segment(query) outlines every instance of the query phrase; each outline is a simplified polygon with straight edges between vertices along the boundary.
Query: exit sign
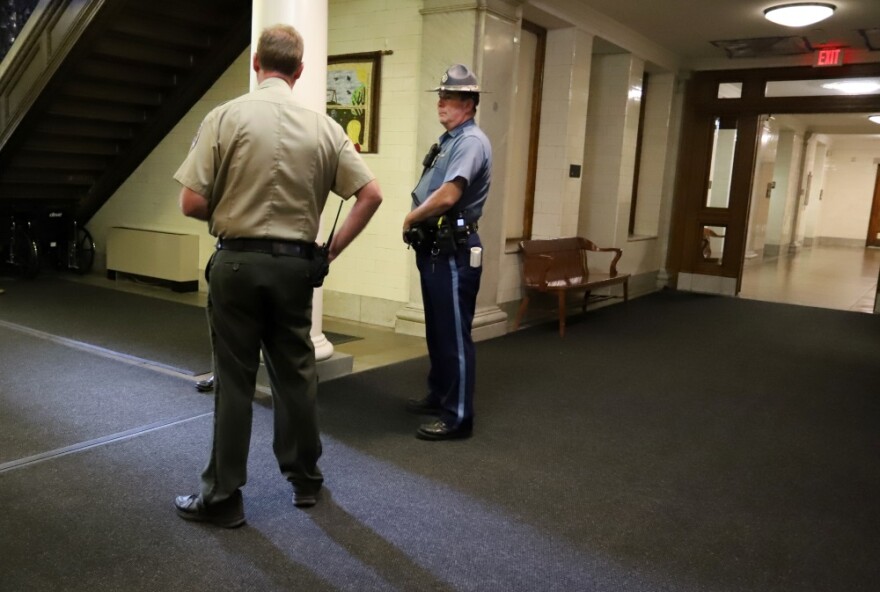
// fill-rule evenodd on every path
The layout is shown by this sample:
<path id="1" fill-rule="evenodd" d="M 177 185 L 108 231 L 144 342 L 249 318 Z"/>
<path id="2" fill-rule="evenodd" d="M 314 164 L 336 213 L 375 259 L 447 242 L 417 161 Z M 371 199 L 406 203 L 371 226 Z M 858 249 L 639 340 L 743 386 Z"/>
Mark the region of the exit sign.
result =
<path id="1" fill-rule="evenodd" d="M 821 49 L 816 52 L 815 57 L 814 66 L 818 67 L 835 66 L 843 65 L 844 61 L 844 52 L 843 48 L 834 48 L 832 49 Z"/>

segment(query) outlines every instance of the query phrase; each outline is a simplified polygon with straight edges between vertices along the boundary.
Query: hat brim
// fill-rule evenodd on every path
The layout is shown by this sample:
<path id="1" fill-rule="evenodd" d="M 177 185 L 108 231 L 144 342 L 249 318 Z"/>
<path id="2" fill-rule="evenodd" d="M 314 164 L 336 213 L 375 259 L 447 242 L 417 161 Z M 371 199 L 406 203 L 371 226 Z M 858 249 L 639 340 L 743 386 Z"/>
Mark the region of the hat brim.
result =
<path id="1" fill-rule="evenodd" d="M 473 85 L 442 85 L 438 87 L 426 90 L 425 92 L 432 92 L 443 91 L 467 93 L 484 93 L 488 91 L 480 90 L 479 86 Z"/>

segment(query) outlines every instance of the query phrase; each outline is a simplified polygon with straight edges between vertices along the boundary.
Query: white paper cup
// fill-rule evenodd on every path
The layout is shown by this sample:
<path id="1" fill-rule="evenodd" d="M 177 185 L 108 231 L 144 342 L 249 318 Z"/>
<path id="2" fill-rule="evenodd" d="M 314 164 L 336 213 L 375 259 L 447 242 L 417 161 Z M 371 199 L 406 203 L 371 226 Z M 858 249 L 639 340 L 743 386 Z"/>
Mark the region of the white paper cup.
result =
<path id="1" fill-rule="evenodd" d="M 470 266 L 474 268 L 481 267 L 482 247 L 472 247 L 470 250 Z"/>

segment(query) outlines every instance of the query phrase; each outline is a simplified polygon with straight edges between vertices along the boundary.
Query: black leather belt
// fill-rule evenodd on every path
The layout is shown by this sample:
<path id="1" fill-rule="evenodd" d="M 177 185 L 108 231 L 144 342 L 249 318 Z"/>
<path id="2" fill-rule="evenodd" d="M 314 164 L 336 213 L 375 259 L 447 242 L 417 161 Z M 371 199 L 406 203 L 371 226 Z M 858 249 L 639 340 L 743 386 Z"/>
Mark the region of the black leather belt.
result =
<path id="1" fill-rule="evenodd" d="M 266 239 L 232 238 L 233 239 L 221 238 L 217 241 L 217 249 L 224 250 L 262 253 L 274 255 L 288 256 L 306 258 L 312 258 L 314 251 L 314 244 L 300 241 L 290 241 Z"/>

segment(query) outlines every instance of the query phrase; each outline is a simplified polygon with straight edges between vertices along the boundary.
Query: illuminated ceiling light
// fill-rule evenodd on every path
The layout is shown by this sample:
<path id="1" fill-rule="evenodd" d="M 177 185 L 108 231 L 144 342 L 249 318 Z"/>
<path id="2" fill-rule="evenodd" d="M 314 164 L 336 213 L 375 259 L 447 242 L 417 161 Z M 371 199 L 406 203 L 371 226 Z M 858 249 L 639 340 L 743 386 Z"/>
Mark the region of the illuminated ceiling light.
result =
<path id="1" fill-rule="evenodd" d="M 880 83 L 871 81 L 854 81 L 846 81 L 823 84 L 822 87 L 831 90 L 839 91 L 845 94 L 851 95 L 872 94 L 880 89 Z"/>
<path id="2" fill-rule="evenodd" d="M 801 27 L 813 24 L 823 20 L 829 17 L 834 13 L 836 6 L 832 4 L 811 2 L 794 3 L 778 5 L 764 10 L 764 16 L 770 21 L 784 26 L 793 27 Z"/>
<path id="3" fill-rule="evenodd" d="M 872 115 L 867 118 L 873 123 L 880 124 L 880 114 L 876 115 Z"/>

